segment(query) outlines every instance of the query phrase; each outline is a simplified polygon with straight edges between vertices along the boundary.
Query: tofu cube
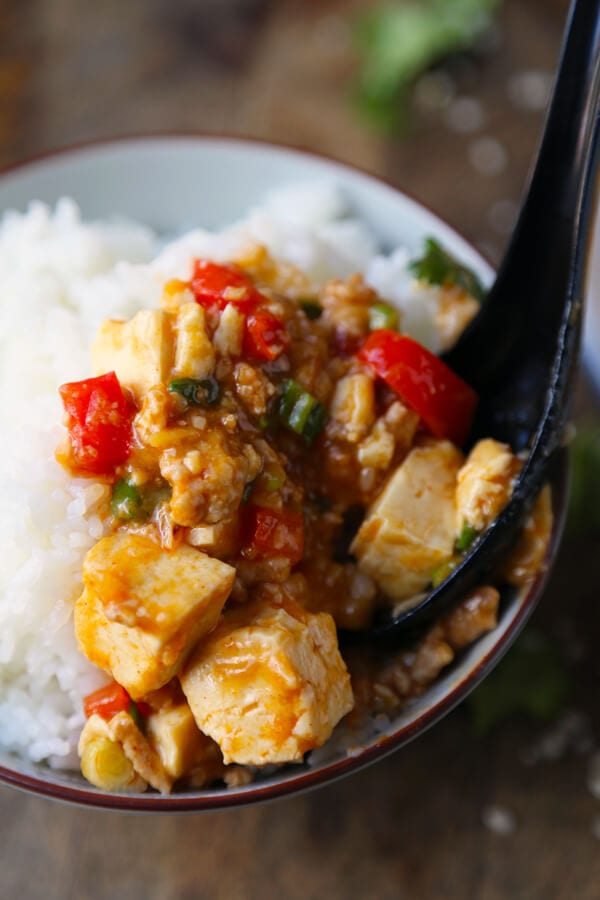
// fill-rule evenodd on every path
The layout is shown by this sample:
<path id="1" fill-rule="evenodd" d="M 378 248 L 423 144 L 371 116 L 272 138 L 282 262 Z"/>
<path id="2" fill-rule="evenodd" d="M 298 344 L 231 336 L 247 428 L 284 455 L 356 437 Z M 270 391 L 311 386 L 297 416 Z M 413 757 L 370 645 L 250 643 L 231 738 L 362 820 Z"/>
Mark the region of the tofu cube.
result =
<path id="1" fill-rule="evenodd" d="M 168 706 L 153 713 L 146 719 L 146 736 L 159 757 L 166 773 L 175 780 L 192 771 L 195 766 L 201 764 L 208 753 L 219 753 L 212 740 L 200 731 L 188 704 L 185 701 L 172 706 Z"/>
<path id="2" fill-rule="evenodd" d="M 334 621 L 328 613 L 310 614 L 293 602 L 286 603 L 285 608 L 254 603 L 243 606 L 230 613 L 210 636 L 199 643 L 180 674 L 180 681 L 199 728 L 215 740 L 221 749 L 225 763 L 260 765 L 300 760 L 306 752 L 325 743 L 337 722 L 353 708 L 353 697 L 348 672 L 339 651 Z"/>
<path id="3" fill-rule="evenodd" d="M 365 436 L 375 421 L 375 394 L 373 378 L 363 373 L 344 376 L 336 385 L 331 406 L 331 415 L 338 424 L 345 439 L 349 442 L 355 443 Z"/>
<path id="4" fill-rule="evenodd" d="M 351 550 L 358 558 L 361 569 L 370 575 L 384 593 L 394 601 L 404 600 L 424 589 L 430 581 L 432 570 L 452 557 L 456 533 L 455 527 L 456 515 L 455 497 L 457 473 L 463 461 L 462 453 L 451 442 L 431 440 L 423 445 L 413 448 L 392 476 L 377 499 L 368 511 L 366 517 L 353 542 Z"/>
<path id="5" fill-rule="evenodd" d="M 205 316 L 204 311 L 196 302 L 184 304 L 178 309 L 175 322 L 176 346 L 173 376 L 200 379 L 206 378 L 212 373 L 215 363 L 215 352 L 205 327 Z"/>
<path id="6" fill-rule="evenodd" d="M 136 699 L 166 684 L 177 672 L 186 656 L 197 640 L 215 627 L 234 581 L 236 569 L 186 545 L 167 551 L 145 536 L 123 532 L 118 532 L 101 540 L 87 554 L 83 568 L 84 592 L 75 604 L 75 630 L 82 651 L 94 663 L 109 673 Z"/>
<path id="7" fill-rule="evenodd" d="M 482 439 L 474 446 L 458 474 L 456 498 L 457 502 L 457 514 L 456 529 L 459 534 L 465 522 L 480 532 L 488 527 L 499 514 L 510 498 L 513 482 L 522 464 L 513 454 L 509 446 L 492 439 Z"/>
<path id="8" fill-rule="evenodd" d="M 149 388 L 167 381 L 171 366 L 172 344 L 167 315 L 161 310 L 141 310 L 129 321 L 106 320 L 102 324 L 97 334 L 92 347 L 92 360 L 93 370 L 96 375 L 114 370 L 121 384 L 132 392 L 140 405 Z"/>

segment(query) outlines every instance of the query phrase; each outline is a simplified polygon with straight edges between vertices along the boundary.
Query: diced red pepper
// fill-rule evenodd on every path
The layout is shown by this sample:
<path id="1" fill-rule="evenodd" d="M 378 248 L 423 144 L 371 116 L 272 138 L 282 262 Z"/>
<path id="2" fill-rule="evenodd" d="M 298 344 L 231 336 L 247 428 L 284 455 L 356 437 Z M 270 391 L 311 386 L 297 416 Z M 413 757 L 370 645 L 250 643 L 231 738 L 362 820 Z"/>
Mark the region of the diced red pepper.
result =
<path id="1" fill-rule="evenodd" d="M 265 298 L 252 284 L 248 278 L 232 266 L 219 264 L 204 260 L 196 260 L 191 285 L 197 303 L 207 309 L 215 309 L 221 312 L 229 302 L 242 309 L 250 311 Z"/>
<path id="2" fill-rule="evenodd" d="M 99 714 L 104 720 L 109 720 L 114 716 L 123 711 L 129 712 L 131 705 L 131 699 L 125 688 L 115 682 L 110 684 L 99 689 L 84 698 L 84 712 L 87 718 L 91 717 L 94 714 Z"/>
<path id="3" fill-rule="evenodd" d="M 89 474 L 109 474 L 128 457 L 131 448 L 132 434 L 131 424 L 134 412 L 126 399 L 115 373 L 111 372 L 98 377 L 62 385 L 59 390 L 66 413 L 73 467 Z"/>
<path id="4" fill-rule="evenodd" d="M 254 558 L 263 558 L 285 557 L 289 559 L 291 565 L 298 563 L 302 558 L 304 550 L 304 522 L 302 512 L 256 506 L 250 506 L 247 511 L 246 525 L 248 540 L 248 549 Z"/>
<path id="5" fill-rule="evenodd" d="M 243 348 L 244 355 L 258 360 L 276 360 L 289 345 L 290 341 L 288 333 L 282 320 L 268 310 L 259 310 L 248 315 L 245 328 Z"/>
<path id="6" fill-rule="evenodd" d="M 371 332 L 358 353 L 359 359 L 368 366 L 411 407 L 417 412 L 434 437 L 449 439 L 460 447 L 468 436 L 478 398 L 476 392 L 458 376 L 441 360 L 412 338 L 386 329 Z"/>

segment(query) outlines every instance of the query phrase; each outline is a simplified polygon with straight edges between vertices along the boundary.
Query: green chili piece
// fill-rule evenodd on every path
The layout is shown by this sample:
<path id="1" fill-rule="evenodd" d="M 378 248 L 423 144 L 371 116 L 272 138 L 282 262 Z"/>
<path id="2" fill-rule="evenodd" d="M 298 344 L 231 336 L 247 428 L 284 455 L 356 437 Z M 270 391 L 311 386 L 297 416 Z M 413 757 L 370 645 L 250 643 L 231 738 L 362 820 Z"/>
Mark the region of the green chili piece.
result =
<path id="1" fill-rule="evenodd" d="M 216 379 L 211 376 L 206 379 L 181 378 L 172 380 L 168 386 L 168 390 L 173 393 L 177 393 L 185 399 L 187 403 L 198 405 L 212 405 L 218 402 L 221 391 L 220 386 Z"/>
<path id="2" fill-rule="evenodd" d="M 396 330 L 398 326 L 398 310 L 387 304 L 378 302 L 369 308 L 369 327 L 371 331 L 382 329 Z"/>
<path id="3" fill-rule="evenodd" d="M 456 568 L 457 562 L 454 558 L 441 564 L 432 571 L 431 576 L 431 584 L 433 588 L 437 588 L 451 573 Z"/>
<path id="4" fill-rule="evenodd" d="M 123 478 L 114 483 L 111 500 L 111 512 L 117 518 L 125 521 L 139 517 L 143 512 L 143 503 L 141 495 L 137 488 L 131 482 Z"/>
<path id="5" fill-rule="evenodd" d="M 300 306 L 309 320 L 317 320 L 321 315 L 323 310 L 320 304 L 315 301 L 308 299 L 304 299 L 299 301 Z"/>
<path id="6" fill-rule="evenodd" d="M 478 534 L 477 529 L 470 525 L 465 521 L 463 524 L 462 529 L 455 545 L 456 551 L 460 553 L 466 552 L 470 547 Z"/>

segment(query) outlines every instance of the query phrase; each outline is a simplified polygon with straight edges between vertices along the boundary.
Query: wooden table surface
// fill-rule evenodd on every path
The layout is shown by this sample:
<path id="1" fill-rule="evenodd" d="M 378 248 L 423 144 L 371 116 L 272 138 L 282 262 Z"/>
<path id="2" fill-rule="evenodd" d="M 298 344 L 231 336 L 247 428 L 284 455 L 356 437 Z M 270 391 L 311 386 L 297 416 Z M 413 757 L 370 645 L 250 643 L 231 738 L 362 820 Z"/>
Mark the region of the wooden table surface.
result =
<path id="1" fill-rule="evenodd" d="M 569 656 L 574 685 L 571 745 L 533 766 L 523 762 L 534 744 L 540 746 L 541 726 L 518 717 L 484 739 L 474 737 L 467 713 L 461 708 L 406 750 L 356 776 L 313 793 L 259 807 L 191 817 L 122 816 L 73 808 L 0 789 L 0 899 L 14 900 L 224 898 L 365 898 L 599 900 L 600 890 L 600 803 L 585 786 L 591 743 L 598 734 L 598 660 L 600 555 L 592 544 L 581 542 L 566 544 L 535 620 L 538 626 L 556 637 Z M 355 63 L 348 22 L 367 3 L 349 0 L 148 0 L 138 4 L 112 0 L 86 4 L 71 0 L 0 0 L 0 163 L 7 164 L 38 152 L 79 141 L 135 132 L 197 130 L 246 134 L 298 144 L 353 162 L 384 176 L 437 210 L 495 259 L 502 251 L 542 121 L 537 96 L 553 70 L 565 14 L 563 0 L 506 0 L 488 55 L 455 63 L 449 70 L 456 97 L 477 99 L 475 131 L 456 131 L 462 103 L 434 109 L 423 101 L 414 116 L 412 133 L 402 139 L 383 136 L 364 124 L 350 100 Z M 495 804 L 515 816 L 515 829 L 504 836 L 482 825 L 483 810 Z M 590 409 L 590 396 L 582 389 L 579 409 Z M 544 743 L 549 756 L 557 738 L 550 735 Z"/>

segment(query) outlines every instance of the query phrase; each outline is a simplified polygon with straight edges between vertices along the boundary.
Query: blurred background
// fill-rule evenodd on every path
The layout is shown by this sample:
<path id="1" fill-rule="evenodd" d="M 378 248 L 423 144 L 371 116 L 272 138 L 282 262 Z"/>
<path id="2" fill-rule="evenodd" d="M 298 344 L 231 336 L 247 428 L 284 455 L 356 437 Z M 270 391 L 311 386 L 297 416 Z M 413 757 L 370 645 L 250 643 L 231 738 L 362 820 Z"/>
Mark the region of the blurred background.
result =
<path id="1" fill-rule="evenodd" d="M 547 593 L 524 636 L 474 697 L 414 745 L 363 773 L 313 793 L 263 806 L 186 818 L 125 816 L 68 808 L 0 788 L 0 898 L 175 900 L 179 898 L 408 898 L 412 900 L 526 898 L 597 900 L 600 896 L 599 639 L 600 442 L 593 393 L 582 377 L 577 400 L 574 479 L 568 535 Z M 381 176 L 437 211 L 496 263 L 507 243 L 542 125 L 568 6 L 565 0 L 221 0 L 102 0 L 96 4 L 67 0 L 0 0 L 0 165 L 7 166 L 35 154 L 81 142 L 134 133 L 197 131 L 259 137 L 325 153 Z"/>

